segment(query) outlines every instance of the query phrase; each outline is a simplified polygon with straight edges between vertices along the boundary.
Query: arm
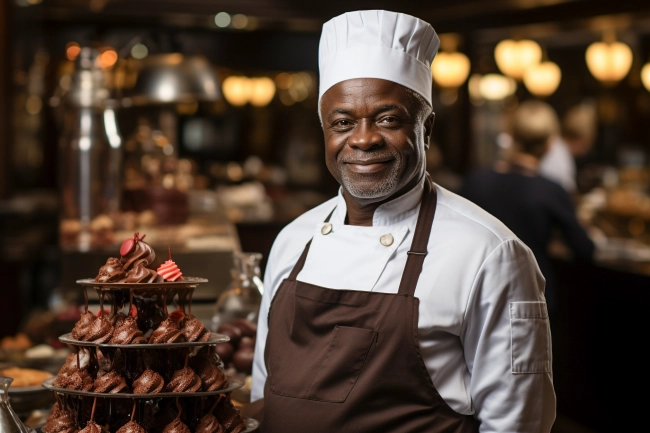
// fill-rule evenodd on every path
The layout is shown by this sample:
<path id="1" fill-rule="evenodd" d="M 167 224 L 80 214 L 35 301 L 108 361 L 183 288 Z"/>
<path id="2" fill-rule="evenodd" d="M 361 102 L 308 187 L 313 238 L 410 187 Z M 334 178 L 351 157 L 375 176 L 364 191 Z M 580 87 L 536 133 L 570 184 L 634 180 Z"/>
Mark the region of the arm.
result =
<path id="1" fill-rule="evenodd" d="M 555 418 L 555 395 L 552 382 L 550 333 L 544 296 L 544 280 L 530 250 L 519 239 L 511 239 L 503 242 L 487 257 L 477 275 L 469 298 L 461 337 L 470 377 L 469 389 L 481 433 L 536 433 L 549 432 Z"/>
<path id="2" fill-rule="evenodd" d="M 558 225 L 568 245 L 573 252 L 576 259 L 586 261 L 592 261 L 595 248 L 594 244 L 578 221 L 575 212 L 570 196 L 563 190 L 558 188 L 554 190 L 554 195 L 550 201 L 551 213 L 554 223 Z"/>

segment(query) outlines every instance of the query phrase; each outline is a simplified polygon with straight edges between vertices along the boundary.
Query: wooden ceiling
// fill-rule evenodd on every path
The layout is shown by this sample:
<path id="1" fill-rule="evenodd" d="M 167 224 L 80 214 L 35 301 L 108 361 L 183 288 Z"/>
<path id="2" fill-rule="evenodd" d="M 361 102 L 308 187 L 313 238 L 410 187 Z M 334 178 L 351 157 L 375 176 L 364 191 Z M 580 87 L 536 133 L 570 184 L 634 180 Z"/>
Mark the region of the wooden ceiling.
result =
<path id="1" fill-rule="evenodd" d="M 269 27 L 283 27 L 305 31 L 318 31 L 323 22 L 343 12 L 361 9 L 386 9 L 408 13 L 428 21 L 440 32 L 459 31 L 548 22 L 558 22 L 611 14 L 650 12 L 650 1 L 646 0 L 401 0 L 397 1 L 377 0 L 327 0 L 323 1 L 305 0 L 45 0 L 33 9 L 38 11 L 43 19 L 53 21 L 122 23 L 129 25 L 140 23 L 147 25 L 165 24 L 188 27 L 210 22 L 210 17 L 219 12 L 240 13 L 259 18 L 261 25 Z"/>

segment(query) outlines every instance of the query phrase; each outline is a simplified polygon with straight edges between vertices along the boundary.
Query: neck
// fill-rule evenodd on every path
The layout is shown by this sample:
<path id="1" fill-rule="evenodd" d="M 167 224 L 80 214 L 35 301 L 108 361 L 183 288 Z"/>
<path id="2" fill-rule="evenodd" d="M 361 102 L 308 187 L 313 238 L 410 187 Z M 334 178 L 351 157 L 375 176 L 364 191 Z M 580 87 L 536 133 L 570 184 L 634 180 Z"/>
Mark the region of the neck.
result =
<path id="1" fill-rule="evenodd" d="M 421 180 L 424 174 L 415 177 L 402 188 L 387 198 L 374 201 L 371 199 L 361 199 L 353 196 L 343 186 L 342 193 L 347 209 L 346 224 L 360 226 L 372 226 L 374 214 L 377 208 L 383 204 L 395 199 L 403 195 L 415 187 Z"/>
<path id="2" fill-rule="evenodd" d="M 532 155 L 523 153 L 515 153 L 510 160 L 511 164 L 517 165 L 524 168 L 533 173 L 537 173 L 540 161 L 539 159 Z"/>

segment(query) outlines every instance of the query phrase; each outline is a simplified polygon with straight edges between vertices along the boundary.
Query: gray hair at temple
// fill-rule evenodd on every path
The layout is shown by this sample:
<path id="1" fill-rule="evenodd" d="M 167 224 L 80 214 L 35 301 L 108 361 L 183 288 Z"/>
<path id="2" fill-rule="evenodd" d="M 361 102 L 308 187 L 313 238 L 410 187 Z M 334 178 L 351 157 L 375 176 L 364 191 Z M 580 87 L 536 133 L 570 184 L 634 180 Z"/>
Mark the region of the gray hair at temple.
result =
<path id="1" fill-rule="evenodd" d="M 536 100 L 532 100 L 521 103 L 516 110 L 514 114 L 512 129 L 512 135 L 514 143 L 518 151 L 540 158 L 546 151 L 550 142 L 551 138 L 559 133 L 559 121 L 557 115 L 551 106 L 541 101 Z"/>

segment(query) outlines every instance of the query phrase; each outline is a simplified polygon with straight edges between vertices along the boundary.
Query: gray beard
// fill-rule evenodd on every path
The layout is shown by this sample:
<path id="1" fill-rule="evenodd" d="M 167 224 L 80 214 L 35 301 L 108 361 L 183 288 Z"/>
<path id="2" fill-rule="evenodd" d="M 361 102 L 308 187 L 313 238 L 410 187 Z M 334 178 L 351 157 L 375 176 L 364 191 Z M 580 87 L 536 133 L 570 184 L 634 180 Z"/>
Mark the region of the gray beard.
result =
<path id="1" fill-rule="evenodd" d="M 354 173 L 344 170 L 340 170 L 341 176 L 341 181 L 344 188 L 354 197 L 362 199 L 372 199 L 384 197 L 395 191 L 399 181 L 399 175 L 402 170 L 404 161 L 401 153 L 390 154 L 395 158 L 396 162 L 384 181 L 380 183 L 375 183 L 368 187 L 360 185 L 357 181 L 372 176 Z M 339 162 L 339 164 L 345 163 L 347 158 L 342 158 Z"/>

